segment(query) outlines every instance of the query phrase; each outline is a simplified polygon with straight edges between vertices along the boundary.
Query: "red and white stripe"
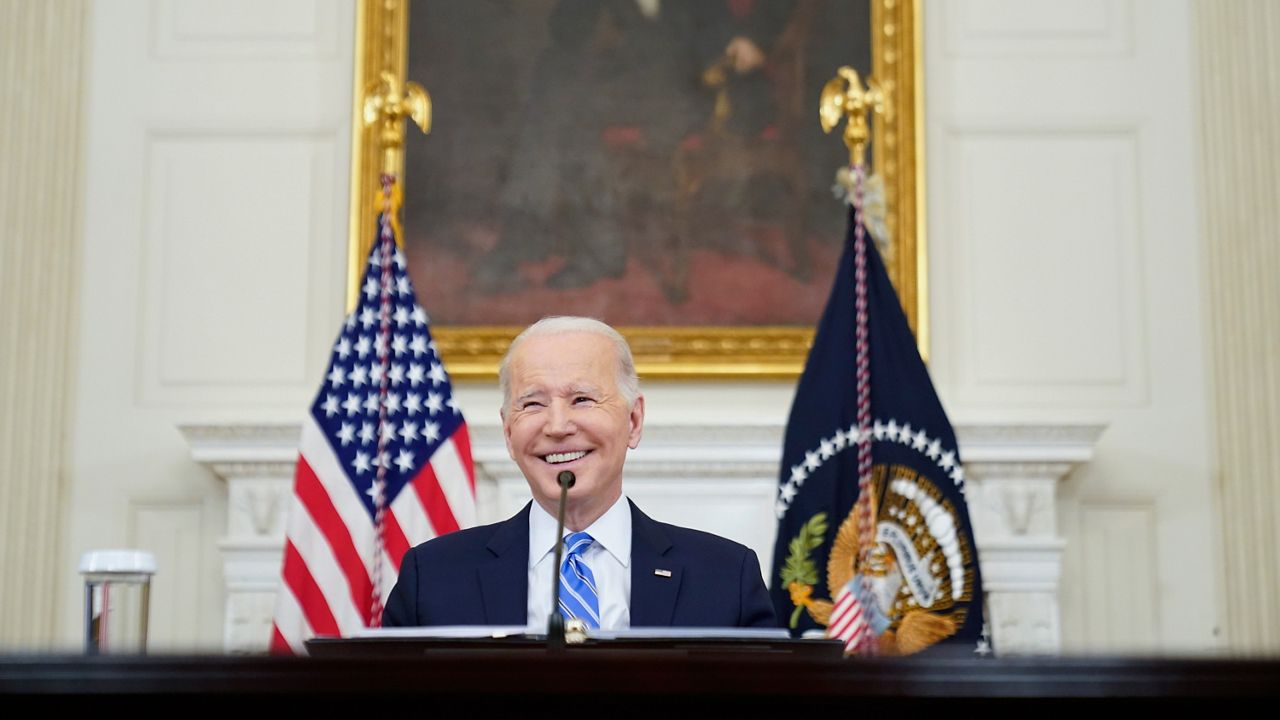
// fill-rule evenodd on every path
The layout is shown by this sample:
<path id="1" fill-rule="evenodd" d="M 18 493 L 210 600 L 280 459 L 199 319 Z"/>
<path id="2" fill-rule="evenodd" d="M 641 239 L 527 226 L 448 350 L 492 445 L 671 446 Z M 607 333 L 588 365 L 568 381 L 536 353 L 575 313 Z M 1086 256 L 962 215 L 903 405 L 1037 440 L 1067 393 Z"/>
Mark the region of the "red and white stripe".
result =
<path id="1" fill-rule="evenodd" d="M 844 641 L 846 654 L 874 654 L 878 648 L 877 641 L 869 624 L 863 607 L 849 587 L 845 586 L 836 597 L 827 629 L 827 636 Z"/>
<path id="2" fill-rule="evenodd" d="M 845 644 L 846 653 L 855 652 L 856 648 L 869 628 L 861 604 L 846 586 L 836 597 L 827 630 L 828 637 L 842 640 Z"/>
<path id="3" fill-rule="evenodd" d="M 270 649 L 277 653 L 305 654 L 305 641 L 316 636 L 348 636 L 374 623 L 368 598 L 372 595 L 377 528 L 316 421 L 308 414 L 303 429 L 291 511 L 286 532 L 283 585 L 279 594 Z M 376 561 L 381 563 L 379 595 L 384 601 L 397 579 L 401 558 L 409 548 L 434 537 L 475 523 L 474 474 L 466 425 L 462 424 L 390 505 L 384 516 L 384 543 Z"/>

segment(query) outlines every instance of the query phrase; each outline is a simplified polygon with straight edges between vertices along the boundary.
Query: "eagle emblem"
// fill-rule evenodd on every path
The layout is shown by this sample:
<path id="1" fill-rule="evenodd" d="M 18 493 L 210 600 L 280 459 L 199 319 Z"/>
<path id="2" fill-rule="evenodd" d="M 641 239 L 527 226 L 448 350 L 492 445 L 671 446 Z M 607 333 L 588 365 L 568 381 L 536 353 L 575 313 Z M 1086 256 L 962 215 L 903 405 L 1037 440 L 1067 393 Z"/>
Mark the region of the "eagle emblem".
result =
<path id="1" fill-rule="evenodd" d="M 831 540 L 826 572 L 828 600 L 813 597 L 819 577 L 811 555 L 823 545 L 829 530 L 825 512 L 815 514 L 789 543 L 789 555 L 780 575 L 795 608 L 789 624 L 795 629 L 802 611 L 827 629 L 828 636 L 846 640 L 846 653 L 905 655 L 916 653 L 955 634 L 964 624 L 974 594 L 975 558 L 969 537 L 962 529 L 954 506 L 929 478 L 906 465 L 874 465 L 866 496 L 855 503 Z"/>

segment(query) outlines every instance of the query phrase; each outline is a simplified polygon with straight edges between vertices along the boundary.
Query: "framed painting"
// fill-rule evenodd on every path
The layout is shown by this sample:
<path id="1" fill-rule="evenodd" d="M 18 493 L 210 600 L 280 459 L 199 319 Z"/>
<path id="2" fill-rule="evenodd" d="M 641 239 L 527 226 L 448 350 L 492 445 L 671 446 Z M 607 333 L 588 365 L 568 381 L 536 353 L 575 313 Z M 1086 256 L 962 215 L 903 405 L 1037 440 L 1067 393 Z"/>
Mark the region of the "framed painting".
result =
<path id="1" fill-rule="evenodd" d="M 892 113 L 873 119 L 869 221 L 922 350 L 925 346 L 922 201 L 918 183 L 920 155 L 917 7 L 912 0 L 467 0 L 379 0 L 360 4 L 355 104 L 384 69 L 424 86 L 432 99 L 430 134 L 409 131 L 401 158 L 404 196 L 402 241 L 412 277 L 451 375 L 461 378 L 490 376 L 518 328 L 548 314 L 591 315 L 618 327 L 628 336 L 644 377 L 782 377 L 798 375 L 830 289 L 848 223 L 847 207 L 834 191 L 836 172 L 849 158 L 838 132 L 825 136 L 817 118 L 820 88 L 845 64 L 876 81 L 891 96 Z M 353 140 L 352 267 L 357 270 L 373 236 L 377 141 L 357 124 Z"/>

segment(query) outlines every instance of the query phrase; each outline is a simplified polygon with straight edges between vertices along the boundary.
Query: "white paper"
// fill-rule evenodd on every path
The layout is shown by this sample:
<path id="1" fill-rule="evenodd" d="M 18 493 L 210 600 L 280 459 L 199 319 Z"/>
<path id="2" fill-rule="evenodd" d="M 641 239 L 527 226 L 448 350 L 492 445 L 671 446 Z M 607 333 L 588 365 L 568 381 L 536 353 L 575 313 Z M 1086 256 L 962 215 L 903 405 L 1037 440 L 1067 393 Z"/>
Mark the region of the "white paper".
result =
<path id="1" fill-rule="evenodd" d="M 593 639 L 756 639 L 786 639 L 790 636 L 787 630 L 779 628 L 704 628 L 643 627 L 612 630 L 586 630 L 587 637 Z M 424 627 L 368 628 L 356 632 L 350 637 L 361 638 L 502 638 L 523 636 L 528 637 L 545 637 L 545 632 L 534 632 L 527 626 L 430 626 Z"/>

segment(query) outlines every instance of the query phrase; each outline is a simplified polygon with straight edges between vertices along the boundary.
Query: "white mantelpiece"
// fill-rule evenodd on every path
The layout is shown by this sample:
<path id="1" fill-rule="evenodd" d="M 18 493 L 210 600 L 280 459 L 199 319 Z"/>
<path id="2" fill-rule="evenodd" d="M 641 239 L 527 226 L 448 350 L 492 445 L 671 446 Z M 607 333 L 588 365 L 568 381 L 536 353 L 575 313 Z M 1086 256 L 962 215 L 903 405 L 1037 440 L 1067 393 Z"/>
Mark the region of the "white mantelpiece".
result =
<path id="1" fill-rule="evenodd" d="M 1061 649 L 1060 604 L 1062 554 L 1067 544 L 1057 526 L 1057 485 L 1075 466 L 1089 461 L 1103 426 L 957 426 L 957 436 L 968 479 L 966 497 L 978 547 L 987 605 L 987 620 L 997 651 L 1002 654 L 1055 653 Z"/>
<path id="2" fill-rule="evenodd" d="M 1090 460 L 1102 427 L 1074 425 L 957 426 L 958 440 L 969 477 L 967 495 L 982 567 L 989 622 L 996 648 L 1002 653 L 1054 653 L 1060 649 L 1059 598 L 1062 553 L 1066 543 L 1056 527 L 1056 485 L 1073 467 Z M 644 443 L 627 458 L 626 493 L 655 518 L 711 531 L 740 541 L 758 551 L 763 568 L 770 567 L 775 527 L 772 511 L 783 427 L 779 426 L 663 426 L 646 423 Z M 224 562 L 226 597 L 224 648 L 231 653 L 260 652 L 266 649 L 279 574 L 287 507 L 299 433 L 297 425 L 226 424 L 181 426 L 195 460 L 211 468 L 228 486 L 228 522 L 220 547 Z M 516 465 L 507 456 L 500 426 L 471 426 L 480 522 L 492 522 L 510 516 L 528 500 L 528 491 Z"/>
<path id="3" fill-rule="evenodd" d="M 269 642 L 276 590 L 279 585 L 288 503 L 300 432 L 299 425 L 226 424 L 218 425 L 180 426 L 180 430 L 191 447 L 193 459 L 208 467 L 227 483 L 228 507 L 226 533 L 218 544 L 223 560 L 226 600 L 223 629 L 223 650 L 235 653 L 264 652 Z"/>

